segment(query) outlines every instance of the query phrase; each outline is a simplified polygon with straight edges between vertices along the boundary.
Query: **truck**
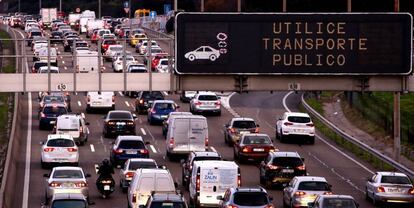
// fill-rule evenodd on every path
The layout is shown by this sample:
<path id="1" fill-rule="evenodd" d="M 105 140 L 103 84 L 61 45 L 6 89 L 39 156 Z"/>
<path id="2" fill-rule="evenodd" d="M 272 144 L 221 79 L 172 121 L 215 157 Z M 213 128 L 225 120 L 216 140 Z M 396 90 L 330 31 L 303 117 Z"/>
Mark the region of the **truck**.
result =
<path id="1" fill-rule="evenodd" d="M 99 67 L 98 59 L 99 61 L 98 52 L 94 51 L 86 51 L 80 52 L 82 51 L 77 51 L 76 54 L 76 68 L 77 72 L 86 73 L 91 72 L 95 72 L 97 73 L 99 69 Z M 101 65 L 99 66 L 103 66 L 103 62 L 101 57 Z"/>
<path id="2" fill-rule="evenodd" d="M 51 26 L 52 21 L 57 19 L 57 8 L 42 8 L 40 11 L 42 26 L 44 29 L 52 27 Z"/>
<path id="3" fill-rule="evenodd" d="M 71 13 L 70 15 L 69 13 L 68 19 L 69 23 L 72 28 L 75 28 L 76 23 L 80 18 L 81 14 L 77 13 Z"/>
<path id="4" fill-rule="evenodd" d="M 86 33 L 87 31 L 86 25 L 88 20 L 91 19 L 95 19 L 96 17 L 95 13 L 94 11 L 86 10 L 85 11 L 84 10 L 80 16 L 79 22 L 80 26 L 79 24 L 80 31 L 79 31 L 82 35 L 82 33 Z"/>
<path id="5" fill-rule="evenodd" d="M 99 19 L 89 19 L 86 24 L 86 37 L 89 38 L 91 37 L 94 29 L 103 29 L 104 27 L 104 21 Z"/>

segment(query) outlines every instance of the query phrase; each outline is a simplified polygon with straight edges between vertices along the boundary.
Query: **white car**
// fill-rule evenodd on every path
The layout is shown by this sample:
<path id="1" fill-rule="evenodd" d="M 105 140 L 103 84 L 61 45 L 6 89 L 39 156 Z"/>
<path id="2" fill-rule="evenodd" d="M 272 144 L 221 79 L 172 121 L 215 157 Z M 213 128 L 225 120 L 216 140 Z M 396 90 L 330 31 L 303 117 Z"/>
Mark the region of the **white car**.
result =
<path id="1" fill-rule="evenodd" d="M 123 50 L 123 46 L 121 45 L 110 45 L 103 55 L 103 58 L 104 56 L 105 60 L 112 61 L 112 57 L 113 58 L 115 53 L 118 52 L 122 52 Z"/>
<path id="2" fill-rule="evenodd" d="M 138 46 L 138 51 L 136 52 L 138 52 L 142 55 L 146 54 L 146 49 L 148 45 L 148 41 L 147 40 L 143 40 L 140 44 L 136 45 Z M 156 41 L 151 41 L 151 47 L 160 47 Z"/>
<path id="3" fill-rule="evenodd" d="M 193 114 L 200 113 L 208 112 L 215 113 L 219 116 L 221 115 L 221 102 L 219 97 L 213 92 L 198 92 L 190 102 L 190 110 Z"/>
<path id="4" fill-rule="evenodd" d="M 289 183 L 289 185 L 283 189 L 283 207 L 291 207 L 289 208 L 298 207 L 308 207 L 308 203 L 312 203 L 318 195 L 325 194 L 332 194 L 331 190 L 331 186 L 324 177 L 308 176 L 295 176 Z"/>
<path id="5" fill-rule="evenodd" d="M 220 57 L 220 51 L 209 46 L 202 46 L 193 51 L 188 52 L 183 56 L 186 58 L 191 61 L 193 61 L 197 59 L 206 59 L 211 61 L 215 61 L 216 59 Z"/>
<path id="6" fill-rule="evenodd" d="M 89 174 L 85 174 L 81 167 L 54 167 L 50 174 L 46 174 L 42 175 L 46 178 L 46 194 L 45 192 L 46 201 L 51 198 L 54 194 L 59 193 L 80 193 L 88 199 L 89 197 L 89 191 L 88 182 L 86 178 L 92 176 Z"/>
<path id="7" fill-rule="evenodd" d="M 128 187 L 133 177 L 135 172 L 137 169 L 146 168 L 151 168 L 155 169 L 159 167 L 158 166 L 155 160 L 150 158 L 129 158 L 125 163 L 123 168 L 121 168 L 119 172 L 120 184 L 121 187 L 123 192 L 126 193 Z"/>
<path id="8" fill-rule="evenodd" d="M 122 72 L 124 67 L 123 68 L 124 59 L 123 61 L 123 56 L 121 55 L 122 56 L 117 56 L 113 61 L 112 67 L 113 65 L 113 71 L 116 72 Z M 134 57 L 130 55 L 127 55 L 126 58 L 125 63 L 126 63 L 125 67 L 126 66 L 131 62 L 135 62 L 136 61 Z"/>
<path id="9" fill-rule="evenodd" d="M 169 67 L 169 59 L 167 58 L 163 58 L 161 59 L 160 59 L 157 66 L 156 65 L 156 70 L 160 73 L 168 73 L 170 72 Z M 174 64 L 174 60 L 173 58 L 171 65 L 172 67 Z"/>
<path id="10" fill-rule="evenodd" d="M 131 62 L 126 65 L 127 66 L 126 69 L 128 73 L 147 73 L 148 71 L 146 65 L 142 64 L 138 62 Z"/>
<path id="11" fill-rule="evenodd" d="M 41 66 L 37 72 L 40 73 L 47 73 L 49 72 L 48 68 L 49 70 L 48 66 L 42 66 L 42 68 Z M 60 73 L 60 72 L 59 68 L 54 66 L 50 66 L 50 73 Z"/>
<path id="12" fill-rule="evenodd" d="M 276 125 L 276 138 L 280 140 L 282 143 L 287 141 L 288 136 L 294 139 L 299 139 L 306 138 L 309 144 L 314 144 L 315 138 L 315 128 L 313 123 L 310 117 L 307 113 L 289 112 L 285 112 L 282 117 L 277 120 Z"/>
<path id="13" fill-rule="evenodd" d="M 42 168 L 46 168 L 52 164 L 70 164 L 78 167 L 79 161 L 79 155 L 78 148 L 73 139 L 72 136 L 65 134 L 49 134 L 46 142 L 44 142 L 41 148 L 41 164 Z"/>

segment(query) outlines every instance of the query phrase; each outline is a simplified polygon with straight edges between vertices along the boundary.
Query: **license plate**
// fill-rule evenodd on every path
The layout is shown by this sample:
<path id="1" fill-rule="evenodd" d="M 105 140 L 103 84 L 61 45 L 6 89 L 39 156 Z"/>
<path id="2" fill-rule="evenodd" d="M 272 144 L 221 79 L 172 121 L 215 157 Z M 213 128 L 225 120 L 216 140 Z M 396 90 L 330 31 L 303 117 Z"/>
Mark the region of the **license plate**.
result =
<path id="1" fill-rule="evenodd" d="M 93 102 L 93 105 L 101 105 L 101 102 Z"/>
<path id="2" fill-rule="evenodd" d="M 299 133 L 303 133 L 305 131 L 302 129 L 295 129 L 294 131 Z"/>
<path id="3" fill-rule="evenodd" d="M 293 173 L 294 171 L 295 170 L 289 169 L 282 169 L 282 173 Z"/>
<path id="4" fill-rule="evenodd" d="M 74 184 L 72 183 L 66 183 L 62 184 L 62 187 L 69 188 L 75 187 L 74 186 Z"/>
<path id="5" fill-rule="evenodd" d="M 253 151 L 258 152 L 263 152 L 264 150 L 264 148 L 253 148 Z"/>
<path id="6" fill-rule="evenodd" d="M 240 134 L 244 134 L 251 133 L 249 131 L 241 131 Z"/>
<path id="7" fill-rule="evenodd" d="M 161 115 L 161 118 L 165 118 L 163 119 L 167 118 L 167 115 Z"/>
<path id="8" fill-rule="evenodd" d="M 127 124 L 124 122 L 116 122 L 116 125 L 122 125 L 120 126 L 125 125 Z"/>
<path id="9" fill-rule="evenodd" d="M 388 188 L 388 192 L 396 193 L 401 192 L 401 190 L 397 188 Z"/>
<path id="10" fill-rule="evenodd" d="M 125 152 L 127 153 L 125 154 L 137 154 L 137 151 L 129 150 Z"/>
<path id="11" fill-rule="evenodd" d="M 105 191 L 110 190 L 110 186 L 109 185 L 105 185 L 104 188 Z"/>

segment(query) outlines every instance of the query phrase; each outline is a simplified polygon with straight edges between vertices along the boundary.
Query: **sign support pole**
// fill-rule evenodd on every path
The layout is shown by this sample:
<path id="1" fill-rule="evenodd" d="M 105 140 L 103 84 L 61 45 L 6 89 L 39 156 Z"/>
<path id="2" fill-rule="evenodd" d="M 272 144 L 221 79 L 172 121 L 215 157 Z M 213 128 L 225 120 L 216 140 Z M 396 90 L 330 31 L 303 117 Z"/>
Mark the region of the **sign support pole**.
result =
<path id="1" fill-rule="evenodd" d="M 400 103 L 400 98 L 401 92 L 395 92 L 394 95 L 394 116 L 393 114 L 394 124 L 393 128 L 394 134 L 394 159 L 398 162 L 400 161 L 401 141 L 401 132 Z M 400 8 L 399 7 L 399 0 L 394 0 L 394 10 L 395 12 L 399 12 Z"/>
<path id="2" fill-rule="evenodd" d="M 283 13 L 287 12 L 287 4 L 286 0 L 283 0 L 282 5 L 282 12 L 285 12 Z"/>

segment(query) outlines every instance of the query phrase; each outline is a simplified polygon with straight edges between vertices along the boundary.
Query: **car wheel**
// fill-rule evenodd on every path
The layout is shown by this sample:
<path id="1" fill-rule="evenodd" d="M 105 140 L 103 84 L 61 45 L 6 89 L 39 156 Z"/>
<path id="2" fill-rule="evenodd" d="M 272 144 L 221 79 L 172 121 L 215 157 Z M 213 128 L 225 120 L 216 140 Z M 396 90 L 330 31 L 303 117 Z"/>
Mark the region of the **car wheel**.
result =
<path id="1" fill-rule="evenodd" d="M 368 201 L 370 201 L 370 197 L 369 197 L 367 189 L 365 191 L 365 199 Z"/>
<path id="2" fill-rule="evenodd" d="M 47 169 L 47 164 L 45 162 L 41 161 L 41 168 L 43 169 Z"/>
<path id="3" fill-rule="evenodd" d="M 85 141 L 81 141 L 80 139 L 79 144 L 80 146 L 84 146 L 85 145 Z"/>
<path id="4" fill-rule="evenodd" d="M 190 61 L 193 61 L 197 58 L 192 54 L 190 54 L 188 58 Z"/>
<path id="5" fill-rule="evenodd" d="M 224 143 L 227 144 L 228 144 L 227 137 L 226 133 L 224 133 Z"/>
<path id="6" fill-rule="evenodd" d="M 210 55 L 209 59 L 211 60 L 209 61 L 214 61 L 218 58 L 217 57 L 216 55 Z"/>

